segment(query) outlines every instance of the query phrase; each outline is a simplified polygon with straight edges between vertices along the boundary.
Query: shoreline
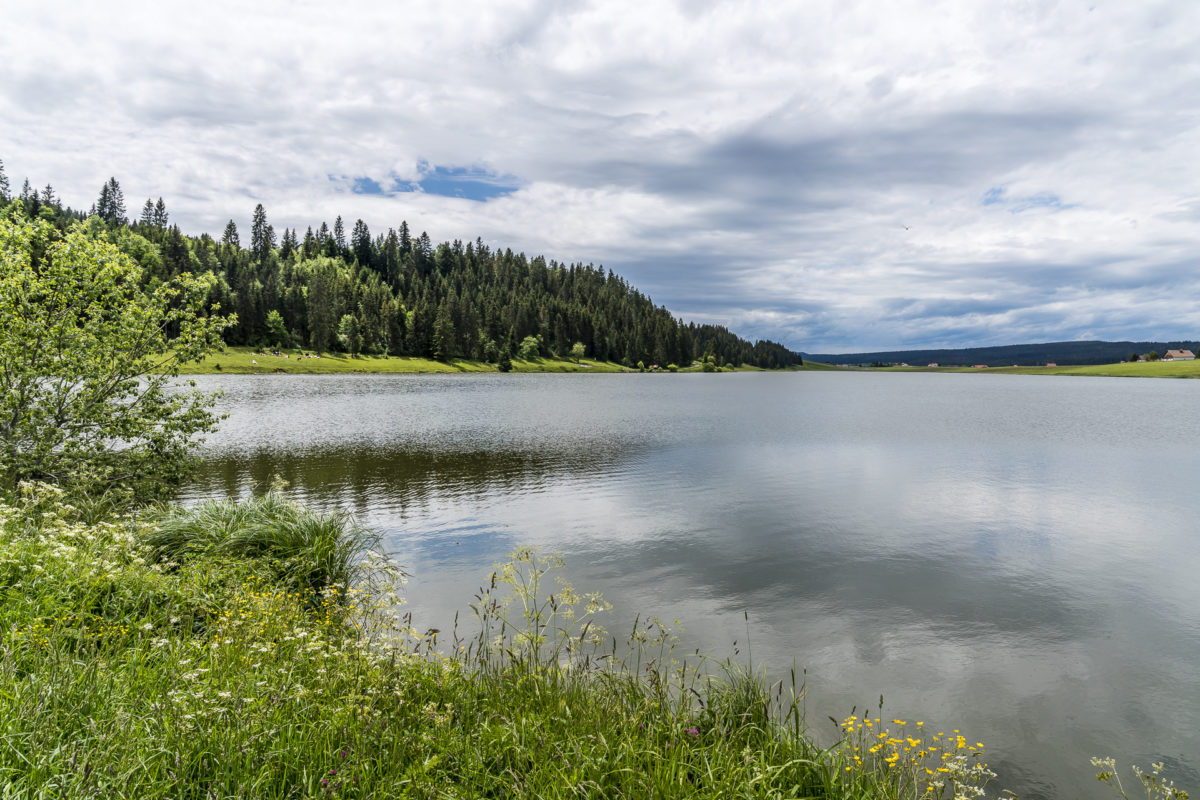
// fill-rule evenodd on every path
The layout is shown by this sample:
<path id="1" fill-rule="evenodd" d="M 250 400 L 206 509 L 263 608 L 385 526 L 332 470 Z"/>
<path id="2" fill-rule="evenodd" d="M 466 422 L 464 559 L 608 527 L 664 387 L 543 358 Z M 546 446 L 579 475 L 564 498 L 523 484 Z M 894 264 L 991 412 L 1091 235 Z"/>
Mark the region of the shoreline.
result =
<path id="1" fill-rule="evenodd" d="M 1188 361 L 1123 362 L 1110 364 L 1090 365 L 980 367 L 951 366 L 943 367 L 914 366 L 906 367 L 883 367 L 879 368 L 863 367 L 835 368 L 844 371 L 859 370 L 877 372 L 908 372 L 1049 375 L 1111 377 L 1154 378 L 1176 378 L 1189 379 L 1200 378 L 1200 360 Z"/>
<path id="2" fill-rule="evenodd" d="M 329 353 L 319 355 L 310 350 L 264 351 L 246 347 L 227 347 L 224 351 L 212 354 L 201 361 L 180 365 L 180 375 L 219 374 L 433 374 L 500 373 L 498 364 L 457 358 L 446 362 L 421 357 L 335 354 Z M 616 363 L 589 359 L 575 360 L 552 357 L 534 360 L 511 359 L 513 373 L 638 373 L 642 371 Z M 722 372 L 759 372 L 834 369 L 825 365 L 807 365 L 777 370 L 767 370 L 751 366 L 725 367 Z M 702 368 L 696 363 L 671 370 L 665 365 L 659 368 L 646 367 L 645 372 L 701 372 Z"/>

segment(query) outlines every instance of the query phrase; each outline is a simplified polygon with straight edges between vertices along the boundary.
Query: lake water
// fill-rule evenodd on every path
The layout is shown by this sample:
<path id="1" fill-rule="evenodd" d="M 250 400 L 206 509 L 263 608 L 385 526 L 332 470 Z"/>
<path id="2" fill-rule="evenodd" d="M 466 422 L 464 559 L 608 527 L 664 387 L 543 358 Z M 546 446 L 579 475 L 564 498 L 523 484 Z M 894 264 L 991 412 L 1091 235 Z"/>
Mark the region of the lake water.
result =
<path id="1" fill-rule="evenodd" d="M 824 736 L 834 732 L 829 720 L 886 700 L 885 715 L 924 720 L 984 742 L 998 783 L 1028 798 L 1101 795 L 1088 756 L 1113 755 L 1123 764 L 1162 761 L 1181 788 L 1200 789 L 1200 382 L 1034 376 L 812 372 L 702 375 L 205 376 L 201 386 L 223 386 L 229 418 L 204 447 L 205 465 L 184 498 L 243 493 L 277 473 L 309 504 L 348 508 L 380 532 L 413 577 L 406 592 L 417 623 L 447 629 L 495 564 L 520 544 L 561 552 L 576 588 L 602 591 L 616 607 L 608 627 L 625 630 L 638 612 L 684 622 L 683 649 L 746 657 L 747 622 L 754 663 L 782 675 L 794 664 L 807 669 L 809 723 Z"/>

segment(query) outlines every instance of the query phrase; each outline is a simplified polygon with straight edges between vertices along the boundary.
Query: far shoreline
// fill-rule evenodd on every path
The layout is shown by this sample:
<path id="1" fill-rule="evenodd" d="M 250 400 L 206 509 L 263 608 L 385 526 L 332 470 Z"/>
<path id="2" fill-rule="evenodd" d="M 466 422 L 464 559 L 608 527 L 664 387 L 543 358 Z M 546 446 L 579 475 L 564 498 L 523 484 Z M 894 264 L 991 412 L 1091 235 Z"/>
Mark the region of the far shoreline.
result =
<path id="1" fill-rule="evenodd" d="M 179 365 L 180 375 L 220 374 L 288 374 L 307 375 L 330 374 L 503 374 L 496 363 L 463 359 L 443 361 L 420 357 L 369 355 L 352 356 L 346 353 L 317 353 L 309 349 L 266 350 L 230 346 L 199 361 Z M 699 373 L 704 371 L 698 362 L 670 369 L 670 365 L 647 365 L 644 370 L 616 363 L 587 359 L 574 359 L 549 357 L 530 360 L 512 359 L 512 373 L 635 373 L 644 372 L 667 373 Z M 721 372 L 778 372 L 804 370 L 832 370 L 828 365 L 806 365 L 771 371 L 753 366 L 723 367 Z"/>
<path id="2" fill-rule="evenodd" d="M 844 367 L 828 365 L 833 369 L 844 371 L 952 373 L 1044 375 L 1153 378 L 1200 378 L 1200 360 L 1185 360 L 1161 361 L 1121 362 L 1109 364 L 1091 365 L 1015 366 L 980 367 L 962 366 L 896 366 L 880 367 L 854 366 Z"/>
<path id="3" fill-rule="evenodd" d="M 200 361 L 180 365 L 180 375 L 225 374 L 287 374 L 304 375 L 339 374 L 503 374 L 495 363 L 465 359 L 442 361 L 422 357 L 367 355 L 352 356 L 345 353 L 319 353 L 309 350 L 266 351 L 231 346 Z M 771 370 L 751 366 L 721 367 L 720 372 L 795 372 L 800 371 L 1036 375 L 1161 378 L 1200 378 L 1200 360 L 1186 361 L 1124 362 L 1098 365 L 1012 366 L 979 367 L 965 366 L 842 366 L 806 360 L 803 365 Z M 608 374 L 650 372 L 659 373 L 699 373 L 704 371 L 698 362 L 670 369 L 668 365 L 649 365 L 643 370 L 617 363 L 594 360 L 549 357 L 531 360 L 512 359 L 512 373 L 604 373 Z"/>

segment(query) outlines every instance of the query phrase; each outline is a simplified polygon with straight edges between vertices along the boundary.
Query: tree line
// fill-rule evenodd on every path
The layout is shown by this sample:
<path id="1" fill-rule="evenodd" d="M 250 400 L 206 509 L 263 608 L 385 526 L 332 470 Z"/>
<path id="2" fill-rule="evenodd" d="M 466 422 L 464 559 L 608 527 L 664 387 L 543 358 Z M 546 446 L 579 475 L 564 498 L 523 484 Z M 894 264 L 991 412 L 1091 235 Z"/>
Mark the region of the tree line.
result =
<path id="1" fill-rule="evenodd" d="M 164 199 L 147 198 L 137 219 L 128 219 L 124 196 L 115 177 L 103 184 L 94 205 L 86 213 L 62 206 L 51 185 L 36 191 L 26 181 L 20 194 L 11 193 L 0 161 L 0 201 L 62 227 L 91 216 L 102 223 L 112 241 L 141 266 L 148 281 L 166 281 L 183 273 L 214 275 L 209 302 L 237 315 L 237 324 L 224 332 L 227 344 L 278 348 L 305 347 L 320 351 L 418 356 L 446 360 L 461 358 L 501 363 L 511 358 L 579 355 L 628 366 L 704 363 L 778 368 L 803 363 L 800 355 L 773 341 L 748 342 L 722 326 L 682 322 L 609 269 L 589 264 L 567 264 L 490 247 L 481 240 L 434 243 L 427 233 L 414 234 L 406 221 L 375 235 L 361 218 L 347 230 L 342 217 L 303 232 L 288 228 L 277 234 L 261 204 L 254 209 L 247 243 L 231 219 L 217 240 L 207 234 L 188 236 L 172 223 Z"/>

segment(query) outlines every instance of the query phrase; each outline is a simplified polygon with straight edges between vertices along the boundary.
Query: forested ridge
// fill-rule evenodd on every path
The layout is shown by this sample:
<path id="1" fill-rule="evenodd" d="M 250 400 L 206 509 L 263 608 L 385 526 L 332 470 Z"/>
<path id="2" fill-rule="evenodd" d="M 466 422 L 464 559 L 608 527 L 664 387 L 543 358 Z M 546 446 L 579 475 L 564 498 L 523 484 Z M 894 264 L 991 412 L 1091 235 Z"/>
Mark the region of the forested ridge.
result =
<path id="1" fill-rule="evenodd" d="M 166 280 L 183 272 L 212 273 L 217 279 L 210 298 L 225 313 L 236 312 L 238 322 L 224 334 L 228 344 L 430 357 L 442 360 L 461 358 L 502 363 L 512 357 L 579 355 L 628 365 L 685 365 L 709 356 L 712 363 L 777 368 L 803 363 L 800 355 L 773 341 L 748 342 L 721 326 L 683 322 L 610 270 L 589 264 L 566 264 L 487 246 L 481 240 L 434 243 L 427 233 L 413 234 L 406 221 L 377 235 L 360 218 L 347 233 L 341 217 L 302 232 L 288 228 L 278 235 L 260 203 L 255 209 L 246 243 L 232 219 L 219 237 L 185 235 L 171 222 L 164 199 L 146 200 L 137 219 L 128 219 L 123 194 L 115 177 L 104 184 L 93 207 L 86 214 L 63 206 L 49 184 L 39 192 L 26 181 L 20 194 L 11 193 L 0 161 L 0 202 L 30 216 L 41 216 L 62 227 L 85 219 L 143 267 L 147 281 Z"/>

